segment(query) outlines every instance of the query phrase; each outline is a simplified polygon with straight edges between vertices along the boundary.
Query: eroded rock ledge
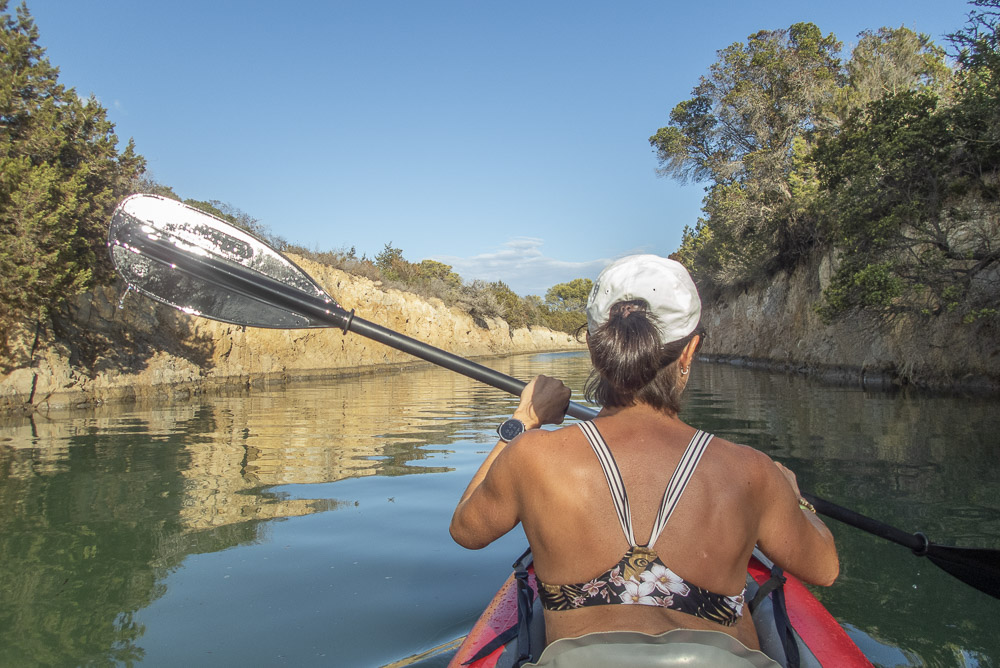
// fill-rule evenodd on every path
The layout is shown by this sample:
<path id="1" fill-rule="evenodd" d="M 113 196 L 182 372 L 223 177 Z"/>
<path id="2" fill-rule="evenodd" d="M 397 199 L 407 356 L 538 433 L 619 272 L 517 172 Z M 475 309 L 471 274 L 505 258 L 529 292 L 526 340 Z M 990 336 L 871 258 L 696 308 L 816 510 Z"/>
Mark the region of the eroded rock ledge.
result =
<path id="1" fill-rule="evenodd" d="M 709 333 L 701 352 L 707 359 L 745 366 L 805 374 L 833 382 L 857 385 L 875 389 L 910 386 L 941 390 L 1000 392 L 1000 333 L 986 321 L 966 324 L 947 314 L 934 318 L 899 316 L 889 320 L 863 315 L 843 318 L 832 324 L 825 324 L 814 309 L 833 273 L 834 258 L 824 255 L 790 273 L 779 275 L 767 286 L 714 296 L 706 295 L 703 321 Z"/>
<path id="2" fill-rule="evenodd" d="M 120 307 L 122 289 L 100 288 L 77 297 L 65 312 L 37 331 L 23 332 L 12 342 L 16 369 L 0 379 L 0 412 L 46 411 L 113 401 L 165 398 L 260 382 L 368 372 L 373 370 L 423 363 L 410 356 L 357 335 L 330 329 L 296 330 L 249 329 L 193 317 L 134 294 L 127 295 Z M 411 293 L 385 289 L 373 282 L 296 256 L 295 260 L 346 308 L 355 308 L 362 318 L 466 358 L 533 352 L 585 349 L 572 335 L 539 328 L 511 329 L 503 319 L 474 320 L 470 315 L 437 299 L 426 300 Z"/>

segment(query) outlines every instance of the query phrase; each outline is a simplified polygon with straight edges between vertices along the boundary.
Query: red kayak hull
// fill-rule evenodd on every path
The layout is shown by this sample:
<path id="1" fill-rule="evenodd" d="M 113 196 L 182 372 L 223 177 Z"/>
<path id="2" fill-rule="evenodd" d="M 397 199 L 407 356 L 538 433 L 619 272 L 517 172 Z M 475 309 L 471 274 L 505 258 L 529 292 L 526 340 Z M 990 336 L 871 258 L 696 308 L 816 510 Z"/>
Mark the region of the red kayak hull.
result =
<path id="1" fill-rule="evenodd" d="M 855 668 L 872 667 L 871 663 L 832 615 L 798 579 L 785 572 L 786 581 L 783 587 L 789 621 L 804 643 L 820 661 L 823 666 L 842 666 L 846 668 Z M 770 576 L 769 570 L 756 558 L 751 558 L 748 568 L 748 574 L 759 584 L 766 582 Z"/>
<path id="2" fill-rule="evenodd" d="M 836 666 L 840 668 L 871 668 L 872 665 L 842 627 L 804 585 L 791 575 L 785 573 L 786 581 L 783 587 L 788 618 L 803 645 L 811 652 L 822 666 Z M 449 664 L 449 668 L 460 668 L 467 665 L 477 668 L 493 668 L 503 653 L 503 645 L 472 663 L 467 663 L 485 647 L 518 622 L 517 589 L 515 578 L 511 574 L 478 620 Z M 748 575 L 759 584 L 766 582 L 770 576 L 769 570 L 754 556 L 748 566 Z M 533 568 L 529 566 L 529 585 L 538 592 Z"/>
<path id="3" fill-rule="evenodd" d="M 477 668 L 490 668 L 495 665 L 504 648 L 502 646 L 471 664 L 466 663 L 478 654 L 482 648 L 489 644 L 518 621 L 517 587 L 514 575 L 511 574 L 472 628 L 456 654 L 449 663 L 449 668 L 460 668 L 467 665 Z M 529 584 L 537 596 L 537 585 L 533 566 L 529 566 Z"/>

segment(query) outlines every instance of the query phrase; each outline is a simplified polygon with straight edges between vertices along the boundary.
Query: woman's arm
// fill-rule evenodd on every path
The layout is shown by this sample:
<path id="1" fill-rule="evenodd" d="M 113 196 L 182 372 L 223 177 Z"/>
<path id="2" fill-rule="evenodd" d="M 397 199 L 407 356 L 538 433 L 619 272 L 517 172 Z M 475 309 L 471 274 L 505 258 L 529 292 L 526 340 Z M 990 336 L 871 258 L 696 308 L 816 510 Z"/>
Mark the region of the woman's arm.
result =
<path id="1" fill-rule="evenodd" d="M 471 549 L 481 549 L 512 529 L 519 521 L 517 500 L 515 490 L 517 475 L 515 458 L 506 455 L 509 445 L 529 446 L 538 435 L 526 432 L 509 443 L 499 441 L 476 472 L 462 496 L 451 521 L 450 532 L 456 543 Z M 522 391 L 520 404 L 512 416 L 522 421 L 527 429 L 536 429 L 545 424 L 559 424 L 563 421 L 571 392 L 561 381 L 544 376 L 537 376 Z"/>
<path id="2" fill-rule="evenodd" d="M 839 561 L 833 536 L 818 515 L 808 507 L 800 505 L 801 496 L 794 472 L 777 462 L 772 466 L 765 466 L 765 507 L 762 517 L 758 544 L 763 552 L 778 565 L 805 582 L 826 586 L 833 584 L 839 573 Z"/>

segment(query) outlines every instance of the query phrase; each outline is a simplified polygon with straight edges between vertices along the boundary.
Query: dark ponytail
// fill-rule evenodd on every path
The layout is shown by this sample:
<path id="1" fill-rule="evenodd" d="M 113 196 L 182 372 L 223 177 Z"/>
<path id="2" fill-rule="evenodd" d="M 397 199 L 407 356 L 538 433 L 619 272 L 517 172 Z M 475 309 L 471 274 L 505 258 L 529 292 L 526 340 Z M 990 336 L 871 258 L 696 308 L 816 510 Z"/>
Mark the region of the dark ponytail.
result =
<path id="1" fill-rule="evenodd" d="M 693 333 L 680 340 L 666 344 L 660 344 L 658 324 L 644 300 L 619 301 L 611 307 L 608 320 L 587 336 L 594 370 L 587 382 L 585 392 L 587 399 L 602 406 L 625 407 L 638 401 L 676 415 L 680 409 L 680 398 L 684 385 L 676 362 L 693 336 L 701 333 L 700 327 Z"/>

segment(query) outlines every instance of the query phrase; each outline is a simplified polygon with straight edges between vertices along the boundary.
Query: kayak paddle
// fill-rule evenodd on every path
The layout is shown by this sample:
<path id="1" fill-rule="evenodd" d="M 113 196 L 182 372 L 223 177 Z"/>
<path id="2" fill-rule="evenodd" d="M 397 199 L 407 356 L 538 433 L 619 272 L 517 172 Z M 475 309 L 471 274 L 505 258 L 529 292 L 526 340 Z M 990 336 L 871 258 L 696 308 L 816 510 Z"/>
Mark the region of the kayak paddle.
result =
<path id="1" fill-rule="evenodd" d="M 805 492 L 801 495 L 813 505 L 818 513 L 908 548 L 917 556 L 925 556 L 934 564 L 951 575 L 975 588 L 996 598 L 1000 598 L 1000 550 L 992 549 L 945 546 L 933 543 L 921 532 L 912 534 Z"/>
<path id="2" fill-rule="evenodd" d="M 154 195 L 132 195 L 121 202 L 113 213 L 108 242 L 113 264 L 131 289 L 190 314 L 242 326 L 269 328 L 337 328 L 356 333 L 519 397 L 527 383 L 365 320 L 342 308 L 306 273 L 285 256 L 253 236 L 217 218 L 178 201 Z M 582 419 L 593 417 L 594 410 L 571 401 L 566 414 Z"/>
<path id="3" fill-rule="evenodd" d="M 121 202 L 113 213 L 108 240 L 112 263 L 131 289 L 192 315 L 243 326 L 286 329 L 301 328 L 336 328 L 351 331 L 519 397 L 526 383 L 453 354 L 359 318 L 336 303 L 308 274 L 268 244 L 220 219 L 177 201 L 154 195 L 132 195 Z M 931 543 L 923 534 L 909 534 L 809 494 L 803 494 L 822 514 L 910 548 L 955 577 L 988 594 L 1000 598 L 1000 550 L 948 547 Z M 571 401 L 566 414 L 584 420 L 593 418 L 598 411 Z"/>

